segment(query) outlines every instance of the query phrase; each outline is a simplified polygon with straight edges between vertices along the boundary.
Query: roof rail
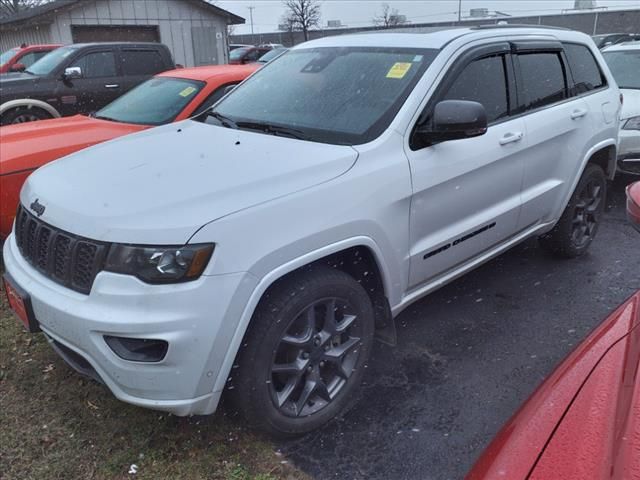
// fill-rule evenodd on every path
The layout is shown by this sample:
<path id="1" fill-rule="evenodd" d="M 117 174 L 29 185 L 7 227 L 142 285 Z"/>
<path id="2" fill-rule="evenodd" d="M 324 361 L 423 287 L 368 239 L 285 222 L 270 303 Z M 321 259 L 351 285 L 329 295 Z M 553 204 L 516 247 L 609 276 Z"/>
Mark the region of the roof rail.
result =
<path id="1" fill-rule="evenodd" d="M 498 28 L 536 28 L 556 30 L 564 30 L 566 31 L 571 29 L 560 27 L 552 26 L 533 24 L 491 24 L 489 25 L 481 25 L 470 27 L 468 27 L 472 30 L 482 30 Z"/>

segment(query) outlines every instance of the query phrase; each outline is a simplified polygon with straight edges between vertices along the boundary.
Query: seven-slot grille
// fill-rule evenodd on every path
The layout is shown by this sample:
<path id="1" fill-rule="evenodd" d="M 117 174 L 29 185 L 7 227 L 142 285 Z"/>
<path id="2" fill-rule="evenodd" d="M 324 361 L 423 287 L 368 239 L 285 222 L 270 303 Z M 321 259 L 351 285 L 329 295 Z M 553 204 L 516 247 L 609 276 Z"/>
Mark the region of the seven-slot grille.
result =
<path id="1" fill-rule="evenodd" d="M 20 205 L 15 219 L 15 234 L 17 244 L 23 257 L 41 273 L 56 282 L 81 293 L 89 294 L 96 275 L 103 267 L 109 244 L 95 241 L 74 235 L 47 224 L 37 218 Z"/>

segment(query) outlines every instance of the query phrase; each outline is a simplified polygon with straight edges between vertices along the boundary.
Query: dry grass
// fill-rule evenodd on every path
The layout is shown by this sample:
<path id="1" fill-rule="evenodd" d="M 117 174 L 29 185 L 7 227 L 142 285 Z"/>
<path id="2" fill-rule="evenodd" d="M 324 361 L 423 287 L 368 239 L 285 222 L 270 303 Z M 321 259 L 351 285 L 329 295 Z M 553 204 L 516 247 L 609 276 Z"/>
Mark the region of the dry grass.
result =
<path id="1" fill-rule="evenodd" d="M 219 413 L 210 417 L 181 418 L 128 405 L 116 400 L 106 388 L 75 373 L 53 352 L 41 334 L 27 334 L 10 311 L 2 290 L 0 309 L 0 478 L 4 480 L 15 479 L 198 479 L 265 480 L 306 478 L 289 464 L 265 438 L 247 430 L 237 422 Z M 139 468 L 136 474 L 128 473 L 133 463 Z"/>

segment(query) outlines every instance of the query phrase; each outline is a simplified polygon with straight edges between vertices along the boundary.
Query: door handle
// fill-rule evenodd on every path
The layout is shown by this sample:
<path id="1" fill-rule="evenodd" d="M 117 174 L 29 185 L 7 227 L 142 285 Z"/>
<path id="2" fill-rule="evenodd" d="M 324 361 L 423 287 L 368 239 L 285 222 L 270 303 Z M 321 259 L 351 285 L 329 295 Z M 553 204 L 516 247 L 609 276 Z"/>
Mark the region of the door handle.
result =
<path id="1" fill-rule="evenodd" d="M 521 132 L 510 132 L 506 134 L 499 140 L 500 145 L 504 145 L 520 141 L 523 137 L 525 135 Z"/>
<path id="2" fill-rule="evenodd" d="M 579 118 L 583 117 L 589 112 L 585 109 L 575 109 L 571 114 L 571 119 L 575 120 Z"/>
<path id="3" fill-rule="evenodd" d="M 110 89 L 114 89 L 119 88 L 119 84 L 107 84 L 106 83 L 105 88 Z"/>

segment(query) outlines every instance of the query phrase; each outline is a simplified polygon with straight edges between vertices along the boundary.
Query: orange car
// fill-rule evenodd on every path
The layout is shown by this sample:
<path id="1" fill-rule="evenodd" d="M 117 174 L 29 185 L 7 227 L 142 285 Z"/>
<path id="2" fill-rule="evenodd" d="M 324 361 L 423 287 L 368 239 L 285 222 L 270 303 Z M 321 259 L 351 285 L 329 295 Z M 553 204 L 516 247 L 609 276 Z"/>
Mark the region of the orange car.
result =
<path id="1" fill-rule="evenodd" d="M 19 192 L 28 175 L 34 170 L 52 161 L 87 147 L 128 134 L 141 131 L 155 126 L 186 119 L 203 111 L 223 96 L 227 87 L 239 83 L 260 67 L 256 65 L 222 65 L 173 70 L 159 74 L 125 94 L 91 116 L 80 115 L 0 127 L 0 239 L 4 239 L 10 232 L 19 200 Z"/>

